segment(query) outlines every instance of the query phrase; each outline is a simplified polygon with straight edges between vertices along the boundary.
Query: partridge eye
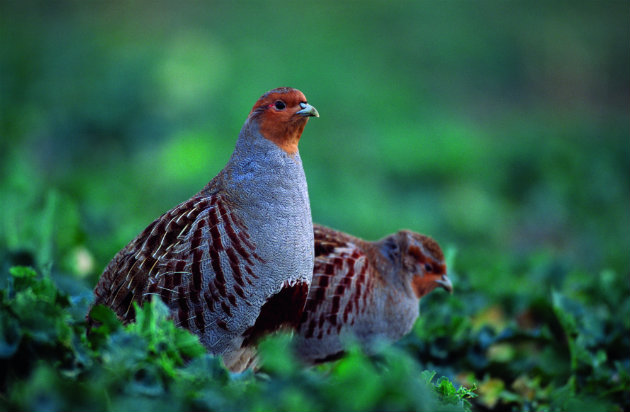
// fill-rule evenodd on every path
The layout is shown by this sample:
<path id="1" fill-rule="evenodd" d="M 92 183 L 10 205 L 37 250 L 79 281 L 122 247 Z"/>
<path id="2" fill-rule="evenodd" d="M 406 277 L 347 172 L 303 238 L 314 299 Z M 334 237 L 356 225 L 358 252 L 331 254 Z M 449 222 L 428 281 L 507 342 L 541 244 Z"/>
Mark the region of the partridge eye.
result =
<path id="1" fill-rule="evenodd" d="M 424 266 L 426 272 L 433 272 L 433 266 L 431 264 L 427 263 Z"/>
<path id="2" fill-rule="evenodd" d="M 277 110 L 282 110 L 286 108 L 286 104 L 283 101 L 279 100 L 275 102 L 274 105 Z"/>

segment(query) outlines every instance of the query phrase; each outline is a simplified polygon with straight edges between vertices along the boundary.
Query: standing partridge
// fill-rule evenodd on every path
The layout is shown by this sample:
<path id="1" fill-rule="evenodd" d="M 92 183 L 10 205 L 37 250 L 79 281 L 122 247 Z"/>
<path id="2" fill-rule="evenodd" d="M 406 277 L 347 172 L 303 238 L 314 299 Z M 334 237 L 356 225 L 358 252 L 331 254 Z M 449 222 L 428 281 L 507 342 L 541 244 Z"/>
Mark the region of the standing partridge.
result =
<path id="1" fill-rule="evenodd" d="M 256 102 L 241 130 L 233 153 L 224 169 L 197 194 L 160 216 L 114 257 L 105 270 L 94 290 L 95 303 L 110 306 L 123 322 L 132 322 L 135 317 L 132 302 L 142 303 L 153 296 L 161 298 L 169 308 L 175 323 L 195 333 L 210 353 L 222 356 L 227 367 L 236 371 L 246 368 L 253 355 L 248 351 L 262 335 L 282 327 L 295 327 L 299 321 L 312 277 L 314 251 L 312 221 L 306 180 L 297 144 L 309 117 L 319 117 L 317 110 L 308 103 L 303 93 L 293 88 L 277 88 L 266 93 Z M 298 308 L 291 311 L 280 311 L 284 307 Z"/>
<path id="2" fill-rule="evenodd" d="M 403 230 L 375 242 L 369 242 L 316 224 L 314 228 L 315 248 L 315 262 L 312 282 L 300 324 L 297 329 L 296 344 L 299 357 L 309 363 L 318 363 L 336 359 L 343 355 L 345 339 L 351 335 L 369 352 L 373 343 L 379 340 L 394 341 L 410 331 L 419 314 L 419 300 L 439 285 L 451 293 L 452 285 L 447 276 L 443 253 L 437 243 L 429 237 L 409 231 Z"/>

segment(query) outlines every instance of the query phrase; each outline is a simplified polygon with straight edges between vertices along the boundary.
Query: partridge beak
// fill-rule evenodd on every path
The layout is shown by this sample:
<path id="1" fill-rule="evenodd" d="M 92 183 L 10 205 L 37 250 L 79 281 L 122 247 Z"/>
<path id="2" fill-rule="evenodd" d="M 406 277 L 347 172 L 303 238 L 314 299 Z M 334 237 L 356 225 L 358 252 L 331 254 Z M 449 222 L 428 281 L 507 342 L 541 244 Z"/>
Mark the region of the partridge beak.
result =
<path id="1" fill-rule="evenodd" d="M 450 280 L 446 274 L 443 274 L 441 278 L 434 281 L 437 283 L 441 286 L 447 291 L 452 294 L 453 290 L 453 286 Z"/>
<path id="2" fill-rule="evenodd" d="M 301 110 L 297 111 L 296 114 L 307 117 L 319 117 L 319 114 L 315 107 L 307 103 L 300 103 Z"/>

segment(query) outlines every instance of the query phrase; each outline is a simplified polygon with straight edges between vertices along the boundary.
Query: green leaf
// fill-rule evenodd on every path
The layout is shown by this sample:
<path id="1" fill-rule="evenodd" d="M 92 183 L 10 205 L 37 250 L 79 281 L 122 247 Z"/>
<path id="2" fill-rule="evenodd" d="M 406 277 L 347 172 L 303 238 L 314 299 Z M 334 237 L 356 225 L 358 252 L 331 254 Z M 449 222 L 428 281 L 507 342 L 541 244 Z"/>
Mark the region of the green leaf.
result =
<path id="1" fill-rule="evenodd" d="M 170 376 L 175 373 L 175 366 L 183 364 L 183 359 L 199 356 L 205 353 L 205 349 L 201 344 L 198 337 L 187 330 L 176 326 L 170 316 L 169 310 L 160 299 L 155 298 L 146 303 L 141 307 L 134 302 L 136 321 L 125 326 L 127 332 L 143 337 L 146 341 L 148 350 Z"/>
<path id="2" fill-rule="evenodd" d="M 122 327 L 122 323 L 121 322 L 111 308 L 103 305 L 94 305 L 89 312 L 89 319 L 95 324 L 89 328 L 87 336 L 90 343 L 93 349 L 96 349 L 100 347 L 105 343 L 109 336 Z"/>
<path id="3" fill-rule="evenodd" d="M 14 317 L 7 313 L 3 313 L 0 319 L 0 358 L 9 358 L 15 354 L 21 341 L 23 334 L 18 321 Z"/>
<path id="4" fill-rule="evenodd" d="M 38 276 L 36 271 L 30 267 L 18 266 L 14 266 L 9 269 L 10 274 L 15 278 L 32 279 L 36 278 Z"/>
<path id="5" fill-rule="evenodd" d="M 279 333 L 265 338 L 258 346 L 258 350 L 262 366 L 262 370 L 273 375 L 282 376 L 289 376 L 297 371 L 299 365 L 296 360 L 291 349 L 291 335 Z"/>

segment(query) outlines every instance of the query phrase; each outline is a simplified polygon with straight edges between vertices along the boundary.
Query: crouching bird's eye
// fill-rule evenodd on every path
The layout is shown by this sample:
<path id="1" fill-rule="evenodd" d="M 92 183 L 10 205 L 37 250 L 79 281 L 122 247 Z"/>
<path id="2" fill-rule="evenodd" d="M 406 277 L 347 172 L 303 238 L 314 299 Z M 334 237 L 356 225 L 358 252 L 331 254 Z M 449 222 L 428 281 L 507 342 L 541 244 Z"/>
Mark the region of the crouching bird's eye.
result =
<path id="1" fill-rule="evenodd" d="M 279 100 L 275 102 L 274 105 L 277 110 L 284 110 L 286 108 L 286 104 L 283 101 Z"/>

